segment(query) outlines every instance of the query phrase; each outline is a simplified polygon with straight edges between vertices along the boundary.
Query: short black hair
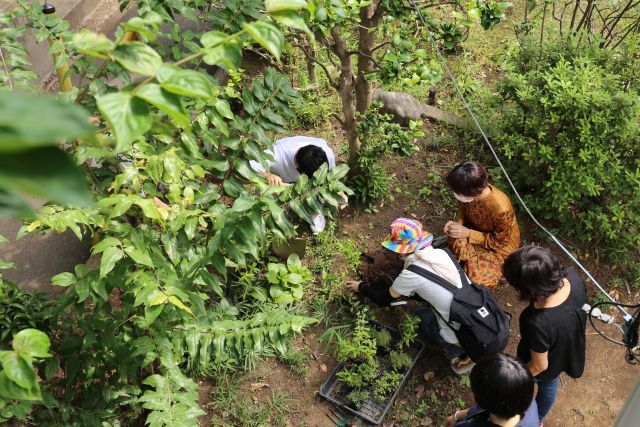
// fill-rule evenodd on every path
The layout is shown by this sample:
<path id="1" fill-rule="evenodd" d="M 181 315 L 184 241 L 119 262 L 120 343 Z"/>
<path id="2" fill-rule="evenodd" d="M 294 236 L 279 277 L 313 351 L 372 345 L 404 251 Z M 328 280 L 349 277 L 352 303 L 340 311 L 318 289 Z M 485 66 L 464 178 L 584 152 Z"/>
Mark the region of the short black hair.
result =
<path id="1" fill-rule="evenodd" d="M 475 365 L 470 374 L 471 387 L 476 403 L 483 409 L 503 419 L 508 419 L 516 415 L 523 415 L 532 402 L 534 390 L 534 378 L 523 362 L 512 356 L 501 353 L 494 353 L 485 356 Z"/>
<path id="2" fill-rule="evenodd" d="M 308 145 L 300 148 L 295 155 L 295 160 L 298 172 L 306 175 L 310 178 L 312 177 L 316 170 L 318 170 L 323 163 L 328 163 L 328 159 L 326 153 L 321 147 L 314 145 Z"/>
<path id="3" fill-rule="evenodd" d="M 551 253 L 548 249 L 534 246 L 528 246 L 517 249 L 507 257 L 503 266 L 503 273 L 508 283 L 512 286 L 519 292 L 521 299 L 532 301 L 542 301 L 555 292 L 562 284 L 562 280 L 566 275 L 560 264 L 558 258 Z"/>
<path id="4" fill-rule="evenodd" d="M 446 180 L 448 185 L 455 193 L 469 197 L 475 197 L 479 195 L 489 183 L 491 177 L 483 166 L 475 162 L 466 160 L 455 167 L 447 174 Z"/>

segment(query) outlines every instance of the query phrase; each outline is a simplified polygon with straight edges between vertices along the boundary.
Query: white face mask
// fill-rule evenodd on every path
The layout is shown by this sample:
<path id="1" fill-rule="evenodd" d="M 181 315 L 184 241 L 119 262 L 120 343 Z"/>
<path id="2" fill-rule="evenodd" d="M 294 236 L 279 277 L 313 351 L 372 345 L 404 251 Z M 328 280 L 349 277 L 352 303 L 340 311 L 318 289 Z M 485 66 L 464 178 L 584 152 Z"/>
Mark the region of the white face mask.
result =
<path id="1" fill-rule="evenodd" d="M 454 194 L 453 192 L 455 198 L 462 203 L 469 203 L 475 200 L 475 198 L 462 195 L 460 195 L 454 192 Z"/>

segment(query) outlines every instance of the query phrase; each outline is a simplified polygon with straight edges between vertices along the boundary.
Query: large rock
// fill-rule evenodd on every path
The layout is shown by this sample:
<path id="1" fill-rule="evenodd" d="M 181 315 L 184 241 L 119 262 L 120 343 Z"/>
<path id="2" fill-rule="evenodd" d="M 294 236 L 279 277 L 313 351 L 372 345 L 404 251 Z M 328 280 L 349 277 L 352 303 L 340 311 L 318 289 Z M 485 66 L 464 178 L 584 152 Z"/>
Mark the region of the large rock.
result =
<path id="1" fill-rule="evenodd" d="M 469 122 L 460 117 L 421 102 L 411 95 L 406 93 L 398 92 L 391 92 L 380 90 L 375 90 L 373 94 L 373 99 L 382 103 L 381 112 L 385 114 L 391 114 L 394 118 L 394 120 L 404 126 L 407 126 L 411 120 L 418 120 L 422 118 L 429 118 L 444 122 L 459 127 L 469 127 Z"/>

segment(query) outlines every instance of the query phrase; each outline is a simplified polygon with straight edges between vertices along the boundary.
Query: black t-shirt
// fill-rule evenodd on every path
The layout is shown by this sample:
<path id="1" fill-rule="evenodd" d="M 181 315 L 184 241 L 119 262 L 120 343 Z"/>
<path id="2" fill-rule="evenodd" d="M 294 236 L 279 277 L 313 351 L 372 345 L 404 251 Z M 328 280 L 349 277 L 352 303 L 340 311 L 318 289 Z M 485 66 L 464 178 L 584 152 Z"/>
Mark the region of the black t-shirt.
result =
<path id="1" fill-rule="evenodd" d="M 562 371 L 574 378 L 579 378 L 584 371 L 585 357 L 585 330 L 587 314 L 581 309 L 586 301 L 586 285 L 574 269 L 565 269 L 566 277 L 571 284 L 570 296 L 557 307 L 538 309 L 531 304 L 522 313 L 520 317 L 520 325 L 521 339 L 518 346 L 518 357 L 527 363 L 531 360 L 530 350 L 540 353 L 548 352 L 548 368 L 535 377 L 540 380 L 549 380 L 558 376 Z"/>

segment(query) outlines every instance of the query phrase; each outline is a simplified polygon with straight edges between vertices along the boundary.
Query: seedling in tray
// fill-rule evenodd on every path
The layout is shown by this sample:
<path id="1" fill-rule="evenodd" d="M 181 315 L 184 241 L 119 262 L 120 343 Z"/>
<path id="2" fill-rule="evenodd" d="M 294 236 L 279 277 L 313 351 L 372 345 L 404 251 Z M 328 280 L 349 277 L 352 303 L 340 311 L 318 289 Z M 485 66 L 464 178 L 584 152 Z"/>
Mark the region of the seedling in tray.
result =
<path id="1" fill-rule="evenodd" d="M 340 363 L 321 389 L 321 395 L 346 410 L 376 424 L 380 423 L 387 412 L 414 364 L 422 352 L 424 345 L 418 342 L 414 342 L 419 324 L 417 318 L 412 317 L 403 321 L 401 333 L 367 320 L 365 312 L 360 312 L 357 317 L 355 326 L 351 335 L 345 338 L 339 338 L 335 355 Z"/>

